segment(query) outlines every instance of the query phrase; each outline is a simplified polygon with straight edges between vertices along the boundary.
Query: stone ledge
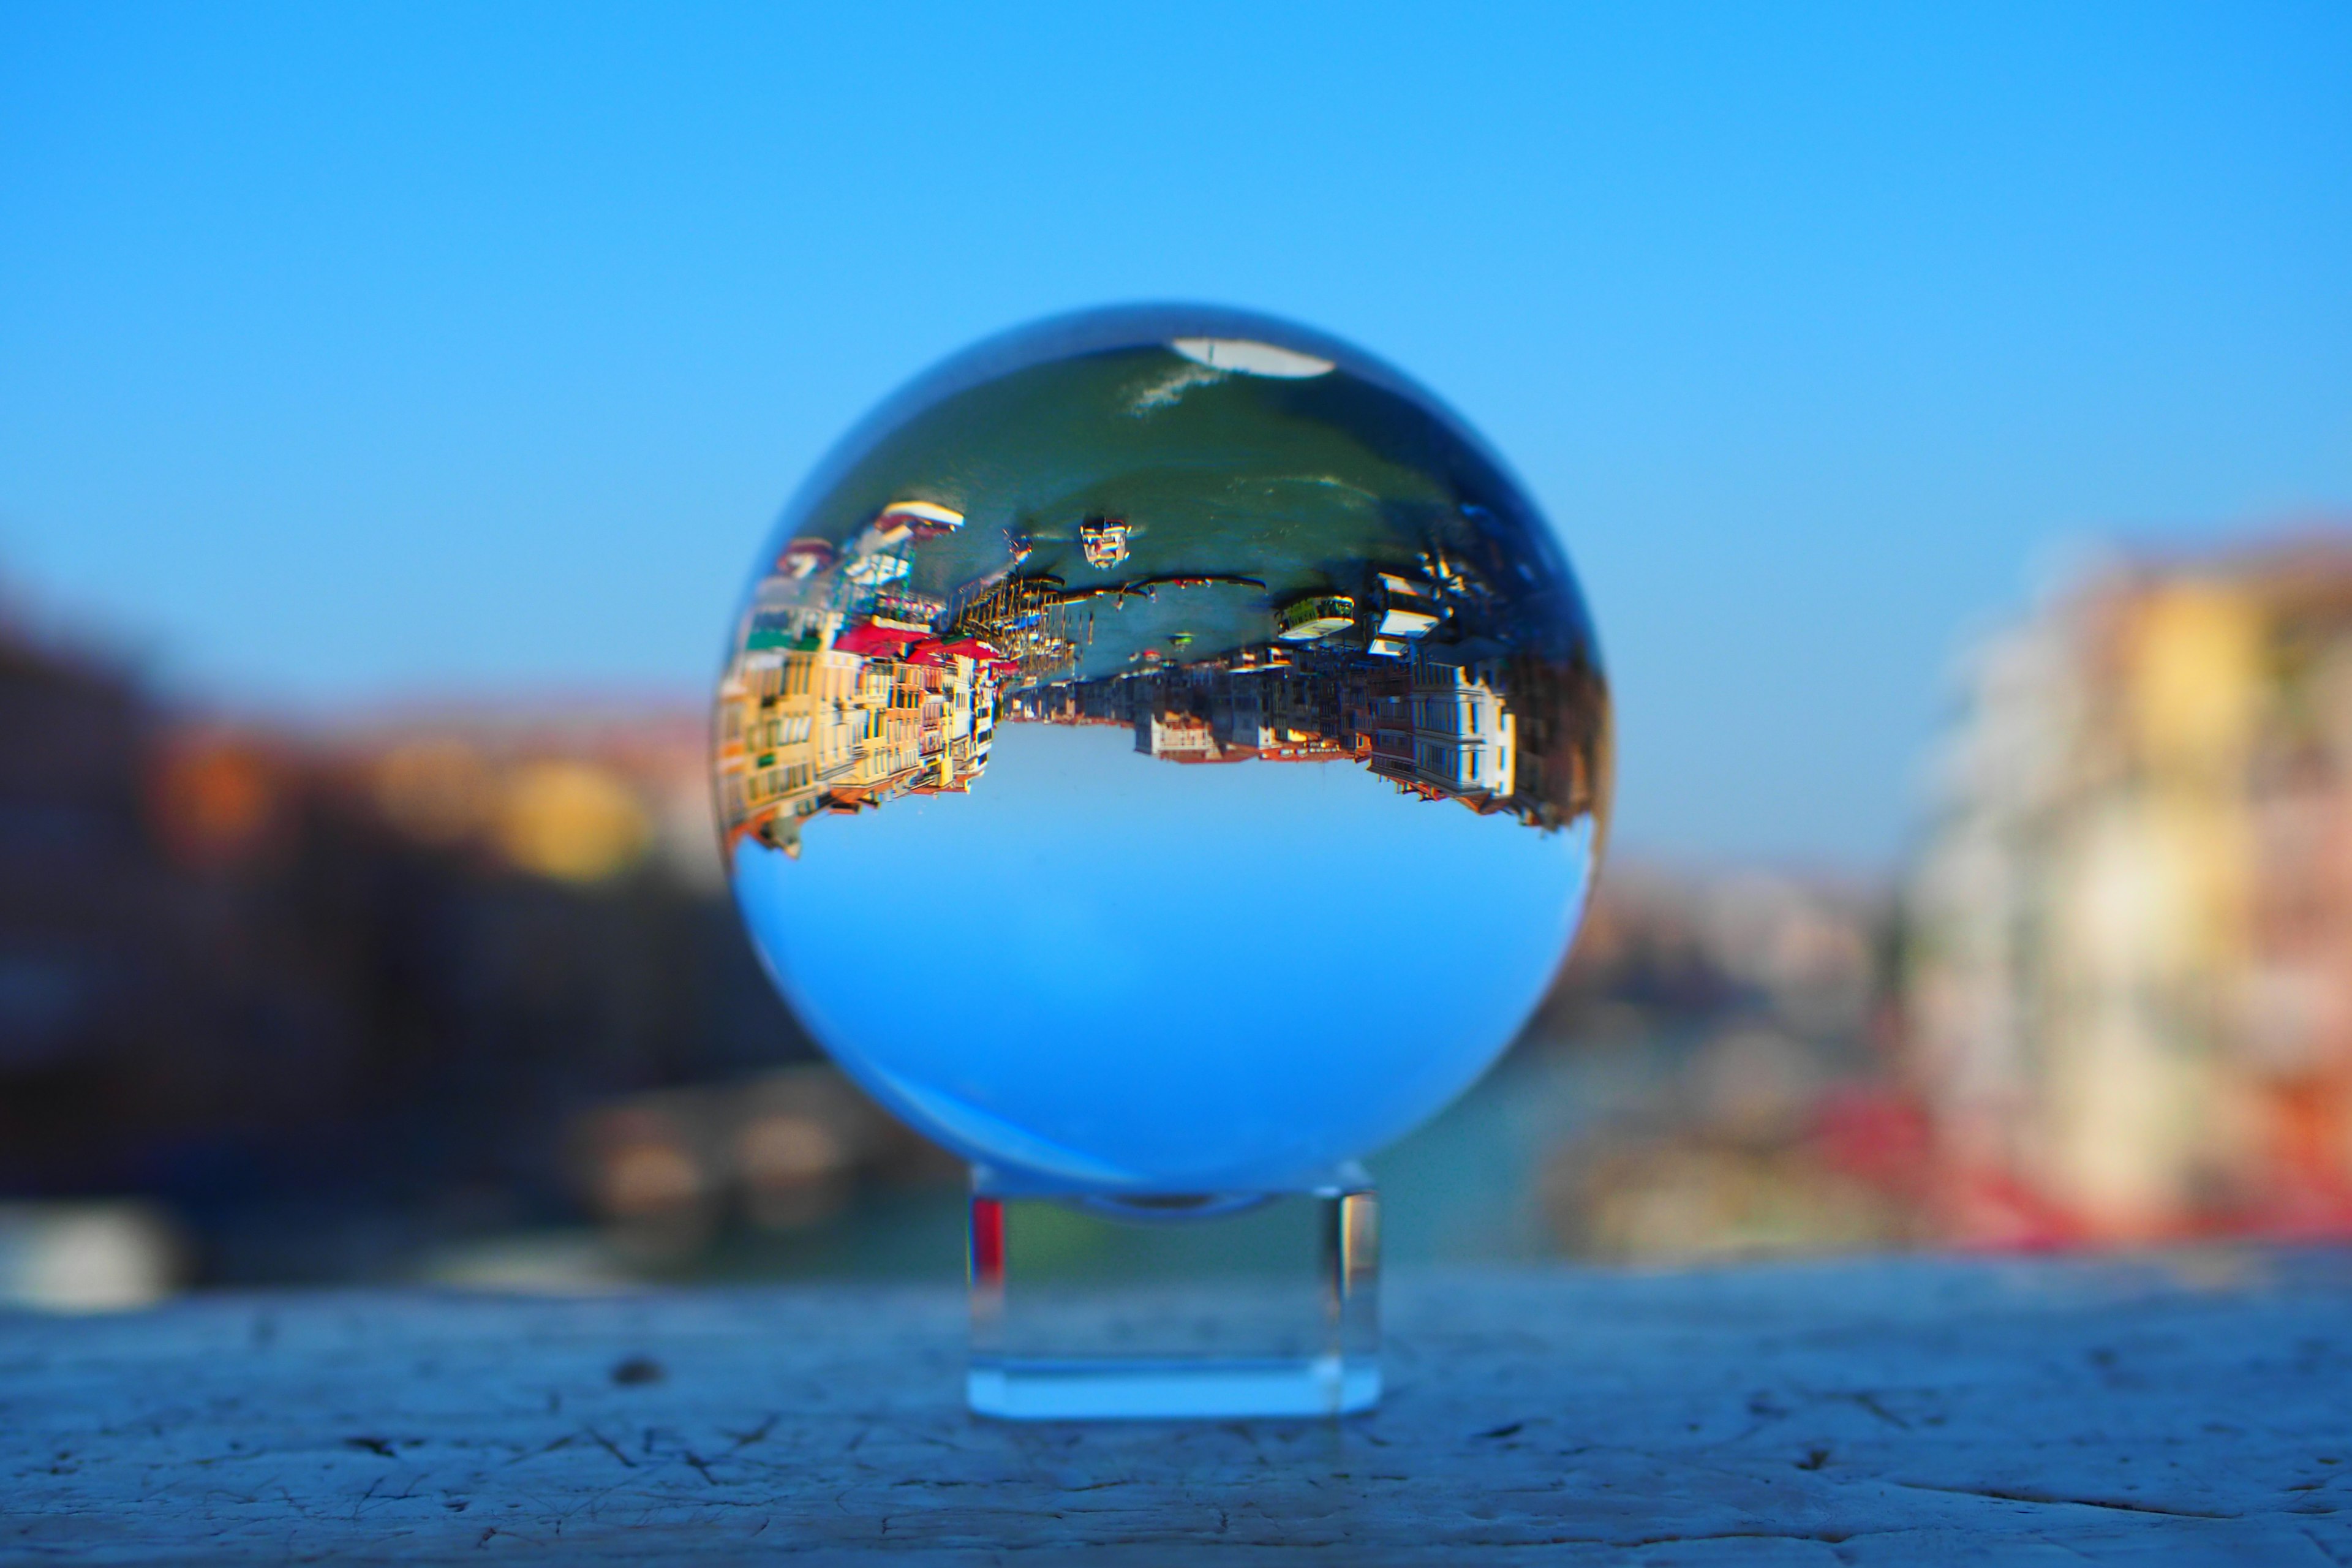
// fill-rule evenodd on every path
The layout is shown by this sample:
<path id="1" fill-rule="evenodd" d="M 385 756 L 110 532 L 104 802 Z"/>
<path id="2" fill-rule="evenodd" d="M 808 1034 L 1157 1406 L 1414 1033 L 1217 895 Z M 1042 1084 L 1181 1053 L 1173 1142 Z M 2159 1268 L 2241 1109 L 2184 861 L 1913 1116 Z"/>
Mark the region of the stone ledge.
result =
<path id="1" fill-rule="evenodd" d="M 308 1561 L 825 1562 L 884 1552 L 928 1563 L 1173 1563 L 1216 1547 L 1225 1562 L 1906 1564 L 1982 1561 L 2352 1563 L 2352 1252 L 2207 1253 L 2127 1261 L 1883 1260 L 1653 1274 L 1575 1270 L 1461 1272 L 1391 1281 L 1385 1404 L 1345 1423 L 1015 1426 L 972 1419 L 960 1406 L 961 1302 L 951 1290 L 798 1288 L 541 1300 L 387 1292 L 219 1296 L 113 1318 L 0 1317 L 0 1562 L 153 1563 Z"/>

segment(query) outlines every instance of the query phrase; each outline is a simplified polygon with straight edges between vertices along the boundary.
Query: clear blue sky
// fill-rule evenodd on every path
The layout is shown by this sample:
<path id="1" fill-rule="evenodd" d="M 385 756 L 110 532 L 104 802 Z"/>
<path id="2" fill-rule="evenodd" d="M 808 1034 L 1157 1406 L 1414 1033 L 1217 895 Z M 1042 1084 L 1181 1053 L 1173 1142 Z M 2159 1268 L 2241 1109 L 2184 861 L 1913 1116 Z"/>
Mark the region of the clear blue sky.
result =
<path id="1" fill-rule="evenodd" d="M 1520 468 L 1566 538 L 1597 615 L 1622 704 L 1622 841 L 1675 854 L 1883 862 L 1901 852 L 1955 647 L 2022 599 L 2041 562 L 2087 537 L 2215 541 L 2312 513 L 2352 514 L 2352 5 L 1446 6 L 596 8 L 576 5 L 107 8 L 17 3 L 0 8 L 0 576 L 136 647 L 174 685 L 249 704 L 558 686 L 699 687 L 756 542 L 820 449 L 893 384 L 973 337 L 1039 314 L 1125 299 L 1201 298 L 1298 316 L 1401 363 L 1461 408 Z"/>

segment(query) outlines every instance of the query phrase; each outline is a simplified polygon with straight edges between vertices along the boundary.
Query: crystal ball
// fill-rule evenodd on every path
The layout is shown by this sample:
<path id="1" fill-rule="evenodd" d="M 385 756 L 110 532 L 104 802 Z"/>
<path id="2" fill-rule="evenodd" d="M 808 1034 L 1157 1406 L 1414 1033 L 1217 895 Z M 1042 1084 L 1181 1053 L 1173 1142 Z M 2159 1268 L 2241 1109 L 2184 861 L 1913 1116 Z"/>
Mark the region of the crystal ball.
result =
<path id="1" fill-rule="evenodd" d="M 760 553 L 730 638 L 715 708 L 715 789 L 734 895 L 756 948 L 799 1018 L 847 1073 L 901 1119 L 1005 1179 L 1109 1195 L 1272 1191 L 1305 1184 L 1408 1132 L 1475 1081 L 1523 1026 L 1572 942 L 1604 838 L 1610 804 L 1611 709 L 1591 623 L 1561 547 L 1508 469 L 1456 416 L 1395 369 L 1328 335 L 1260 315 L 1175 306 L 1098 310 L 1034 323 L 953 356 L 896 394 L 823 458 Z"/>

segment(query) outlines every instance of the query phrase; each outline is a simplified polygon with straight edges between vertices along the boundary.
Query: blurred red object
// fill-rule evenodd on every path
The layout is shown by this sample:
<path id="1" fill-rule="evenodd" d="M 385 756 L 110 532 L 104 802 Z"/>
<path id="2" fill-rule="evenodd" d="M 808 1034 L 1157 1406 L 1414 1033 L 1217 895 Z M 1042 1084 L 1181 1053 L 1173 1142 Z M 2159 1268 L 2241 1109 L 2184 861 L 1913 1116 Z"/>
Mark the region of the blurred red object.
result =
<path id="1" fill-rule="evenodd" d="M 1833 1086 L 1822 1094 L 1814 1110 L 1811 1142 L 1827 1167 L 1902 1197 L 1915 1196 L 1926 1184 L 1931 1159 L 1931 1128 L 1924 1110 L 1899 1091 L 1881 1084 L 1850 1083 Z"/>

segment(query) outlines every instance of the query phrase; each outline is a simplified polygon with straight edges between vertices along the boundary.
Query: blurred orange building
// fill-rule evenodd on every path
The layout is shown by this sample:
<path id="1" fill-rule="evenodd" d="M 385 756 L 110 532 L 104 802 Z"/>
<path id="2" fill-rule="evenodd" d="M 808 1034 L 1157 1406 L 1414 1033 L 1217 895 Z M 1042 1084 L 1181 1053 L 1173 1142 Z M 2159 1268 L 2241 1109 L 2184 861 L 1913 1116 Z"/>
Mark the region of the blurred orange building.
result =
<path id="1" fill-rule="evenodd" d="M 2168 1238 L 2227 1232 L 2297 1236 L 2352 1234 L 2352 539 L 2336 534 L 2223 559 L 2142 563 L 2109 571 L 1980 648 L 1969 674 L 1967 708 L 1939 762 L 1937 817 L 1908 890 L 1911 1067 L 1935 1120 L 1942 1226 L 1960 1238 L 1996 1246 Z"/>
<path id="2" fill-rule="evenodd" d="M 298 729 L 205 720 L 167 707 L 118 666 L 0 618 L 0 1199 L 149 1198 L 187 1234 L 196 1279 L 252 1281 L 377 1276 L 453 1230 L 559 1220 L 577 1213 L 567 1144 L 573 1119 L 621 1097 L 764 1072 L 814 1054 L 760 971 L 724 890 L 708 778 L 709 721 L 694 706 L 549 701 L 390 715 Z"/>

